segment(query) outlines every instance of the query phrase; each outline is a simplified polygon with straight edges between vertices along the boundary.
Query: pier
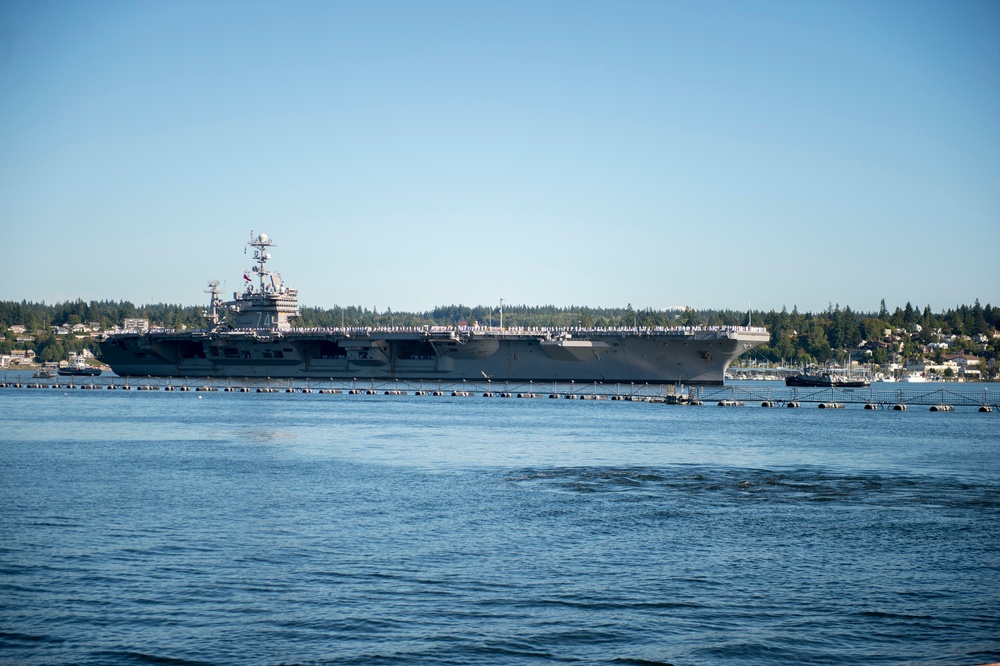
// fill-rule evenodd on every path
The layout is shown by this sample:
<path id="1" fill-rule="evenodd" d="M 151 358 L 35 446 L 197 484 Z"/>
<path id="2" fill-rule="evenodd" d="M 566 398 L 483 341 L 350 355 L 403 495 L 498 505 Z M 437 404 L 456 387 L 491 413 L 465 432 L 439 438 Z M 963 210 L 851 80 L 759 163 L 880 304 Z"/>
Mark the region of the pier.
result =
<path id="1" fill-rule="evenodd" d="M 628 383 L 446 381 L 308 380 L 241 378 L 196 378 L 120 377 L 108 374 L 96 377 L 64 377 L 44 379 L 5 375 L 0 378 L 0 390 L 43 390 L 138 391 L 310 394 L 364 396 L 399 396 L 517 398 L 539 398 L 593 401 L 607 400 L 693 406 L 712 405 L 727 407 L 768 407 L 840 409 L 851 408 L 904 411 L 908 408 L 920 407 L 947 413 L 958 408 L 974 408 L 982 412 L 1000 411 L 1000 391 L 974 384 L 924 387 L 810 388 L 774 386 L 731 385 L 714 387 Z"/>

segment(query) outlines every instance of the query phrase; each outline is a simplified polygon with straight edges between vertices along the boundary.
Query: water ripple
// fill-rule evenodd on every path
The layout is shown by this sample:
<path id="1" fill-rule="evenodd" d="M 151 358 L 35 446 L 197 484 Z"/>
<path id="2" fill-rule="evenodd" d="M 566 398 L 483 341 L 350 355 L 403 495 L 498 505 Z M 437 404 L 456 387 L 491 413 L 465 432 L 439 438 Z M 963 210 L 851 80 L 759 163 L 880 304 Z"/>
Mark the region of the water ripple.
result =
<path id="1" fill-rule="evenodd" d="M 999 589 L 1000 460 L 993 423 L 970 414 L 933 422 L 930 415 L 823 414 L 772 410 L 710 412 L 643 405 L 479 402 L 275 400 L 275 396 L 207 397 L 199 404 L 180 395 L 137 396 L 110 392 L 58 402 L 5 393 L 0 428 L 18 420 L 0 443 L 0 645 L 4 661 L 26 666 L 62 664 L 227 664 L 241 665 L 545 663 L 592 664 L 974 664 L 1000 661 L 996 608 Z M 892 424 L 891 432 L 873 433 L 872 424 Z"/>

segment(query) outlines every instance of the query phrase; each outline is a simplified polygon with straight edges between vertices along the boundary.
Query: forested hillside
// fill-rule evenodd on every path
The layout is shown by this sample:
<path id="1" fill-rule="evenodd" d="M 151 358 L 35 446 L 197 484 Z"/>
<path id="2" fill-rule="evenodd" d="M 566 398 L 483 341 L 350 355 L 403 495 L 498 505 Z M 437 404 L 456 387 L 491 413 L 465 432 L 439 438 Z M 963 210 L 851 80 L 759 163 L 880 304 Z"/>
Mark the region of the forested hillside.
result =
<path id="1" fill-rule="evenodd" d="M 894 356 L 903 361 L 926 353 L 926 345 L 947 338 L 949 351 L 975 354 L 988 360 L 997 356 L 999 338 L 992 337 L 1000 326 L 1000 307 L 980 304 L 978 300 L 972 305 L 961 305 L 934 313 L 928 305 L 921 310 L 908 303 L 891 311 L 883 304 L 878 312 L 860 312 L 833 304 L 820 313 L 798 312 L 798 308 L 750 312 L 751 323 L 769 328 L 771 343 L 756 350 L 750 357 L 798 364 L 834 360 L 865 343 L 876 362 L 883 363 Z M 202 327 L 202 307 L 171 304 L 135 305 L 129 302 L 99 301 L 78 301 L 53 304 L 5 301 L 0 302 L 0 353 L 6 354 L 15 349 L 34 349 L 40 360 L 63 360 L 69 352 L 88 347 L 96 352 L 96 341 L 92 336 L 59 334 L 53 329 L 81 324 L 97 330 L 109 330 L 121 325 L 125 318 L 146 318 L 155 326 L 177 329 Z M 664 310 L 617 308 L 504 305 L 504 326 L 646 327 L 688 325 L 746 325 L 749 313 L 731 310 Z M 356 306 L 328 308 L 302 306 L 296 325 L 301 327 L 454 325 L 462 323 L 499 326 L 500 315 L 497 307 L 450 305 L 423 312 L 380 311 Z M 17 325 L 25 326 L 25 334 L 18 335 L 10 328 Z M 892 330 L 894 343 L 889 345 L 883 333 Z"/>

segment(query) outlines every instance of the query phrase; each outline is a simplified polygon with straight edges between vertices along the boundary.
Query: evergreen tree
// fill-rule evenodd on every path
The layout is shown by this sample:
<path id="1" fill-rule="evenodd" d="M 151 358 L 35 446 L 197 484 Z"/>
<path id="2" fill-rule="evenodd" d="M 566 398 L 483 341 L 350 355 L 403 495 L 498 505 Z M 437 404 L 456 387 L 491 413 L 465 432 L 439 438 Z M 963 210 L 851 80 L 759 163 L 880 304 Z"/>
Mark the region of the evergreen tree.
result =
<path id="1" fill-rule="evenodd" d="M 984 310 L 980 304 L 979 299 L 977 298 L 972 309 L 971 315 L 972 315 L 971 332 L 973 335 L 980 334 L 988 334 L 990 328 L 986 321 Z"/>
<path id="2" fill-rule="evenodd" d="M 805 346 L 806 351 L 819 362 L 825 362 L 831 358 L 831 347 L 828 339 L 822 326 L 818 325 L 814 325 L 807 335 Z"/>

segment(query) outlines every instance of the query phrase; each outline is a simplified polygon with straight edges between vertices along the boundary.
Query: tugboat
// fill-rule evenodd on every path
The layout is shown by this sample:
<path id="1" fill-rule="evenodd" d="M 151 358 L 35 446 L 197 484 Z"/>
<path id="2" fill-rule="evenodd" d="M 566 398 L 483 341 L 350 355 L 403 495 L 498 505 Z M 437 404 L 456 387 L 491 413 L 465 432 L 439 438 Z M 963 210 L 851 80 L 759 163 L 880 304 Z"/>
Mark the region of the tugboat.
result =
<path id="1" fill-rule="evenodd" d="M 77 356 L 70 364 L 64 367 L 60 367 L 57 372 L 62 376 L 98 376 L 102 374 L 102 370 L 86 364 L 85 359 L 81 356 Z"/>
<path id="2" fill-rule="evenodd" d="M 787 376 L 785 379 L 786 386 L 793 387 L 847 388 L 860 388 L 867 387 L 871 384 L 867 380 L 841 376 L 826 372 L 818 374 L 813 374 L 803 373 L 796 375 Z"/>

